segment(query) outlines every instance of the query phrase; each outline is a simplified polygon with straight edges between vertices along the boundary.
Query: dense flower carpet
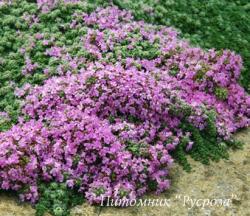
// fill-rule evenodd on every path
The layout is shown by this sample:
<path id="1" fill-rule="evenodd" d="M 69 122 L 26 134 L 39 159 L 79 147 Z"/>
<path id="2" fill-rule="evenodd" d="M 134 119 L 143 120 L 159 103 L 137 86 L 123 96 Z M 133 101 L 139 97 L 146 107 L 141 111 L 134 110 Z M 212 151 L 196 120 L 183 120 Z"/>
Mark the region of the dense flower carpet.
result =
<path id="1" fill-rule="evenodd" d="M 162 192 L 170 187 L 169 172 L 172 163 L 178 162 L 189 172 L 191 168 L 187 159 L 188 154 L 196 160 L 206 164 L 210 161 L 228 157 L 228 148 L 240 148 L 242 144 L 233 140 L 232 134 L 241 128 L 250 126 L 250 97 L 238 82 L 243 64 L 241 56 L 232 51 L 211 49 L 206 50 L 190 45 L 188 41 L 181 39 L 175 29 L 166 26 L 150 24 L 135 20 L 129 11 L 120 9 L 113 5 L 104 4 L 103 7 L 83 1 L 68 1 L 62 2 L 41 0 L 36 3 L 31 1 L 1 1 L 0 5 L 0 39 L 0 93 L 1 97 L 0 104 L 0 189 L 17 191 L 21 199 L 36 204 L 38 216 L 49 210 L 53 215 L 68 215 L 68 208 L 86 199 L 90 204 L 97 204 L 109 197 L 116 199 L 135 199 L 149 191 Z"/>

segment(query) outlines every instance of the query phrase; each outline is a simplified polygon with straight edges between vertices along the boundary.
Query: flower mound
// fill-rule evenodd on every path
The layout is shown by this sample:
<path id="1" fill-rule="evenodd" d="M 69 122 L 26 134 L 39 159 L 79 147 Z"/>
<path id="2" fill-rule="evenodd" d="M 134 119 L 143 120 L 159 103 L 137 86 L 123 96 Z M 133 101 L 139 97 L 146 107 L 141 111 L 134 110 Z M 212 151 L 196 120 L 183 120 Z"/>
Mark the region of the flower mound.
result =
<path id="1" fill-rule="evenodd" d="M 65 29 L 82 33 L 81 37 L 76 38 L 74 44 L 70 43 L 62 44 L 54 42 L 55 38 L 45 39 L 42 33 L 34 35 L 34 40 L 41 42 L 46 48 L 44 55 L 55 63 L 42 69 L 48 78 L 40 87 L 27 84 L 16 90 L 16 95 L 23 99 L 22 114 L 18 123 L 9 130 L 0 134 L 0 188 L 19 191 L 22 199 L 36 202 L 39 198 L 39 182 L 65 182 L 69 188 L 76 188 L 92 203 L 99 203 L 108 197 L 133 199 L 150 190 L 161 192 L 169 187 L 168 170 L 173 161 L 172 155 L 181 161 L 185 151 L 196 151 L 194 157 L 199 160 L 216 159 L 223 156 L 222 142 L 232 143 L 231 136 L 237 129 L 248 126 L 250 119 L 250 98 L 238 84 L 242 62 L 240 57 L 231 51 L 204 51 L 199 48 L 193 48 L 185 41 L 180 40 L 173 29 L 134 21 L 128 11 L 122 11 L 115 7 L 99 8 L 89 15 L 85 13 L 75 13 Z M 24 76 L 29 76 L 42 66 L 32 61 L 26 48 L 20 51 L 26 54 L 26 60 L 22 72 Z M 39 7 L 43 7 L 43 13 L 52 13 L 57 4 L 46 4 L 51 1 L 39 1 Z"/>

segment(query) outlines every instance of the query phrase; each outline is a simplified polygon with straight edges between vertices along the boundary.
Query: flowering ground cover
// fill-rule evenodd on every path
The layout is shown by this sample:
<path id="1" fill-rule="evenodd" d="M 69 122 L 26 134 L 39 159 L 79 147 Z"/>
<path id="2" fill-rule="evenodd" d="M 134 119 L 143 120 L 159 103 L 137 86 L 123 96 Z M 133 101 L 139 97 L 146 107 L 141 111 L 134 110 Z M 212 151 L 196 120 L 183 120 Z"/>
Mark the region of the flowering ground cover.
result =
<path id="1" fill-rule="evenodd" d="M 130 12 L 106 5 L 97 8 L 99 2 L 72 1 L 63 2 L 51 1 L 28 1 L 2 2 L 0 9 L 1 40 L 0 45 L 1 100 L 0 167 L 0 189 L 17 191 L 21 199 L 36 204 L 38 216 L 49 210 L 53 215 L 67 215 L 69 207 L 79 203 L 84 198 L 92 204 L 98 204 L 109 197 L 134 199 L 150 191 L 162 192 L 170 187 L 168 176 L 171 165 L 176 160 L 188 172 L 191 168 L 186 158 L 187 154 L 206 165 L 210 161 L 228 157 L 227 148 L 238 148 L 242 145 L 232 139 L 232 134 L 241 128 L 249 126 L 250 120 L 250 97 L 238 83 L 242 67 L 242 58 L 231 50 L 205 50 L 191 46 L 187 41 L 180 39 L 175 29 L 134 20 Z"/>
<path id="2" fill-rule="evenodd" d="M 175 27 L 181 31 L 183 37 L 187 38 L 194 44 L 205 48 L 228 49 L 233 50 L 240 54 L 244 60 L 244 67 L 241 74 L 240 82 L 245 88 L 249 90 L 250 76 L 250 65 L 249 61 L 250 57 L 250 26 L 250 4 L 248 0 L 240 0 L 236 1 L 232 0 L 204 0 L 206 1 L 194 0 L 143 0 L 136 1 L 130 0 L 113 0 L 114 4 L 121 8 L 131 10 L 135 18 L 139 20 L 143 19 L 148 22 Z"/>

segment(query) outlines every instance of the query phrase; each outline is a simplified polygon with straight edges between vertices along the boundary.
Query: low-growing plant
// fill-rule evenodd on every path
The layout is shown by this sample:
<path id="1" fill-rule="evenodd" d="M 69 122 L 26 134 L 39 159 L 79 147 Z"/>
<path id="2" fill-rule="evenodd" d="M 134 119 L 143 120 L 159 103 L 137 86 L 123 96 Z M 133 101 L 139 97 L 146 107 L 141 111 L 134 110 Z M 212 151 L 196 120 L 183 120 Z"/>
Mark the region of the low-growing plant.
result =
<path id="1" fill-rule="evenodd" d="M 0 13 L 3 18 L 0 24 L 4 30 L 0 32 L 4 39 L 1 45 L 1 77 L 0 126 L 2 131 L 0 135 L 0 189 L 17 191 L 21 199 L 36 204 L 37 215 L 42 215 L 47 211 L 54 215 L 68 215 L 70 207 L 81 202 L 83 197 L 91 204 L 98 204 L 109 197 L 117 199 L 121 198 L 134 199 L 150 191 L 162 192 L 170 187 L 168 176 L 173 158 L 181 164 L 186 171 L 191 169 L 186 156 L 189 154 L 195 159 L 207 165 L 212 160 L 228 157 L 227 148 L 237 148 L 242 146 L 231 137 L 238 129 L 249 126 L 250 118 L 250 97 L 238 83 L 242 66 L 242 61 L 240 56 L 228 50 L 204 50 L 192 47 L 188 42 L 180 39 L 176 30 L 170 27 L 154 25 L 134 20 L 130 12 L 113 7 L 96 8 L 100 2 L 50 1 L 40 1 L 36 4 L 32 1 L 18 1 L 0 6 Z"/>
<path id="2" fill-rule="evenodd" d="M 129 0 L 112 0 L 113 3 L 123 9 L 131 10 L 134 17 L 138 20 L 144 20 L 151 23 L 168 26 L 173 26 L 177 28 L 181 31 L 181 35 L 191 41 L 195 45 L 207 48 L 228 49 L 233 50 L 242 55 L 244 62 L 244 68 L 242 71 L 241 82 L 245 89 L 248 89 L 250 84 L 250 65 L 249 61 L 250 55 L 250 47 L 249 43 L 250 39 L 250 12 L 249 2 L 244 0 L 235 1 L 231 0 L 208 0 L 204 1 L 194 0 L 161 0 L 157 1 L 153 0 L 141 0 L 137 1 Z"/>

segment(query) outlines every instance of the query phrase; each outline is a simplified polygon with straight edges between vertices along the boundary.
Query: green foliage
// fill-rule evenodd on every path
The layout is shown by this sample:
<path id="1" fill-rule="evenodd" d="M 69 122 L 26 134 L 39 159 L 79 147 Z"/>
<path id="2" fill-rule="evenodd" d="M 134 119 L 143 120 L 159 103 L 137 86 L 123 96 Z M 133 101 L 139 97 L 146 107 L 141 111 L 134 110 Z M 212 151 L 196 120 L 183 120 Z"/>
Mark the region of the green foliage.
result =
<path id="1" fill-rule="evenodd" d="M 42 216 L 47 212 L 55 216 L 66 216 L 70 215 L 69 209 L 77 205 L 79 205 L 83 203 L 84 199 L 83 195 L 79 193 L 75 190 L 71 189 L 68 188 L 65 183 L 59 183 L 54 182 L 50 183 L 41 183 L 39 186 L 39 191 L 40 195 L 39 202 L 35 205 L 36 211 L 36 216 Z"/>
<path id="2" fill-rule="evenodd" d="M 157 185 L 158 185 L 156 181 L 157 180 L 151 180 L 148 182 L 148 186 L 151 191 L 155 191 L 157 189 Z"/>
<path id="3" fill-rule="evenodd" d="M 182 166 L 185 171 L 191 171 L 191 167 L 187 159 L 187 155 L 189 155 L 195 160 L 207 165 L 210 163 L 210 160 L 214 161 L 218 161 L 221 159 L 228 159 L 229 155 L 228 152 L 229 148 L 234 149 L 238 149 L 242 147 L 243 143 L 232 139 L 231 140 L 223 141 L 218 138 L 215 123 L 215 112 L 210 110 L 207 114 L 208 117 L 207 122 L 207 127 L 202 131 L 201 131 L 186 121 L 182 123 L 182 129 L 187 132 L 191 132 L 191 140 L 194 141 L 193 147 L 190 151 L 186 151 L 186 146 L 190 139 L 183 138 L 173 153 L 173 156 L 178 163 Z"/>
<path id="4" fill-rule="evenodd" d="M 86 84 L 89 85 L 94 85 L 96 83 L 97 79 L 96 77 L 92 76 L 90 77 L 86 80 Z"/>
<path id="5" fill-rule="evenodd" d="M 215 93 L 216 97 L 222 100 L 226 100 L 228 96 L 228 90 L 225 88 L 220 87 L 216 87 L 215 89 Z"/>
<path id="6" fill-rule="evenodd" d="M 122 42 L 121 45 L 117 46 L 114 48 L 115 54 L 115 56 L 117 56 L 121 55 L 124 59 L 128 57 L 138 58 L 143 59 L 153 59 L 160 55 L 159 47 L 159 43 L 155 42 L 152 45 L 149 41 L 143 40 L 145 41 L 138 41 L 133 45 L 133 49 L 129 49 L 129 42 L 127 41 Z M 137 35 L 135 34 L 131 34 L 130 37 L 133 38 L 137 38 Z"/>
<path id="7" fill-rule="evenodd" d="M 74 13 L 89 13 L 94 10 L 98 6 L 105 6 L 111 4 L 107 1 L 84 1 L 80 4 L 61 4 L 49 13 L 39 13 L 35 2 L 17 0 L 9 7 L 6 6 L 0 7 L 0 61 L 0 112 L 7 112 L 10 118 L 8 121 L 0 121 L 0 131 L 6 130 L 16 123 L 20 112 L 20 104 L 19 100 L 14 93 L 15 89 L 20 87 L 27 83 L 34 84 L 42 84 L 44 80 L 51 76 L 55 76 L 59 74 L 57 68 L 61 63 L 63 66 L 62 70 L 66 71 L 70 68 L 67 63 L 57 59 L 46 55 L 46 50 L 50 49 L 52 44 L 48 42 L 48 45 L 44 45 L 41 40 L 37 40 L 35 36 L 38 32 L 44 35 L 44 39 L 50 41 L 52 37 L 58 47 L 64 46 L 69 54 L 73 56 L 79 56 L 84 57 L 92 62 L 97 58 L 86 50 L 82 51 L 80 40 L 87 32 L 85 25 L 79 29 L 75 29 L 69 28 Z M 107 55 L 106 61 L 115 63 L 118 57 L 124 59 L 128 57 L 152 59 L 159 55 L 159 40 L 155 40 L 154 43 L 141 39 L 136 28 L 130 35 L 131 39 L 137 38 L 136 42 L 131 50 L 129 41 L 125 40 L 120 44 L 116 44 L 114 48 L 114 52 L 103 53 L 103 56 Z M 29 57 L 32 63 L 38 63 L 37 69 L 26 75 L 21 74 L 25 64 L 25 56 Z M 31 24 L 23 18 L 33 16 L 37 16 L 40 22 Z M 89 85 L 94 84 L 94 78 L 89 78 Z M 25 55 L 20 52 L 21 48 L 26 50 Z M 134 63 L 138 69 L 142 69 L 141 65 Z M 42 71 L 47 68 L 48 74 Z M 79 71 L 77 67 L 73 73 Z M 95 41 L 94 34 L 93 36 L 93 44 Z M 84 67 L 84 65 L 79 65 L 79 67 Z"/>
<path id="8" fill-rule="evenodd" d="M 192 171 L 191 170 L 191 165 L 189 163 L 187 159 L 187 155 L 186 150 L 185 150 L 189 140 L 187 138 L 183 138 L 177 146 L 175 150 L 173 151 L 172 155 L 173 157 L 183 168 L 185 170 L 188 172 Z"/>
<path id="9" fill-rule="evenodd" d="M 242 71 L 241 84 L 247 89 L 250 85 L 250 34 L 250 8 L 248 0 L 207 0 L 203 1 L 197 0 L 161 0 L 157 1 L 153 0 L 140 0 L 136 1 L 130 0 L 113 0 L 113 3 L 121 8 L 131 10 L 134 16 L 138 20 L 144 20 L 155 24 L 173 26 L 181 31 L 181 36 L 186 38 L 191 41 L 194 45 L 200 46 L 206 48 L 229 49 L 234 51 L 242 55 L 244 62 L 244 68 Z"/>
<path id="10" fill-rule="evenodd" d="M 45 39 L 48 40 L 55 37 L 56 46 L 65 45 L 68 52 L 73 55 L 79 55 L 77 47 L 79 46 L 80 37 L 86 33 L 84 27 L 78 31 L 68 27 L 75 12 L 83 13 L 84 12 L 89 13 L 94 10 L 97 6 L 98 1 L 90 3 L 83 2 L 81 6 L 77 4 L 73 5 L 69 4 L 65 5 L 61 4 L 50 13 L 39 13 L 36 3 L 36 1 L 17 0 L 13 2 L 11 6 L 1 6 L 0 9 L 0 91 L 0 112 L 7 112 L 10 118 L 9 120 L 0 120 L 0 131 L 6 130 L 16 123 L 20 112 L 20 103 L 18 99 L 14 94 L 15 88 L 23 86 L 25 83 L 29 83 L 33 85 L 38 84 L 42 84 L 44 80 L 50 76 L 57 75 L 57 67 L 61 62 L 46 55 L 45 51 L 51 47 L 51 44 L 43 45 L 41 40 L 35 40 L 35 34 L 40 33 L 44 34 Z M 36 62 L 38 66 L 33 72 L 27 75 L 22 75 L 22 70 L 25 64 L 25 56 L 29 56 L 32 62 Z M 29 21 L 23 19 L 33 15 L 39 17 L 39 23 L 35 23 L 30 26 Z M 48 76 L 43 73 L 43 68 L 50 68 Z M 21 54 L 20 49 L 24 47 L 26 51 L 25 55 Z M 91 58 L 86 51 L 85 56 Z"/>
<path id="11" fill-rule="evenodd" d="M 148 146 L 149 148 L 148 144 L 144 143 L 136 143 L 132 141 L 128 140 L 127 142 L 126 140 L 126 149 L 132 153 L 133 155 L 138 156 L 148 157 L 149 156 L 148 151 Z"/>

